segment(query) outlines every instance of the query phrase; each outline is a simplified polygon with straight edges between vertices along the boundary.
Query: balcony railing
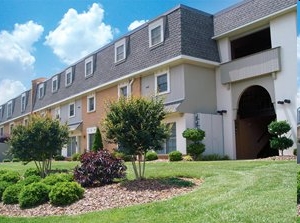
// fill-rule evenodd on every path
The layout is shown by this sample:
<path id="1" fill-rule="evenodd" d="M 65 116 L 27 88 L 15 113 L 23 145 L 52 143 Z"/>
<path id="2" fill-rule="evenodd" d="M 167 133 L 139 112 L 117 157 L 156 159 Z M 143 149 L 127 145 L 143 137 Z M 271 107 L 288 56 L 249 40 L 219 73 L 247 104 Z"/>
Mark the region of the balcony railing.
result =
<path id="1" fill-rule="evenodd" d="M 220 66 L 221 80 L 222 84 L 225 84 L 246 79 L 251 78 L 270 73 L 276 72 L 280 70 L 280 47 L 275 48 L 264 51 L 257 53 L 241 58 L 225 63 Z"/>

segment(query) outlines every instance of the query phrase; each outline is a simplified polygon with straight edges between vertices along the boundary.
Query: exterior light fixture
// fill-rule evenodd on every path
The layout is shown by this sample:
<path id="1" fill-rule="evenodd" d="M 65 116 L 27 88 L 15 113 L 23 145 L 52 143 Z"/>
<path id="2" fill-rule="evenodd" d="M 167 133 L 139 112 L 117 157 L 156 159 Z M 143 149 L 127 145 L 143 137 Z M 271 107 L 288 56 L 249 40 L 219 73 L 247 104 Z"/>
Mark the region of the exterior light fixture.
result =
<path id="1" fill-rule="evenodd" d="M 277 101 L 277 104 L 279 104 L 283 105 L 284 103 L 284 101 Z"/>
<path id="2" fill-rule="evenodd" d="M 221 115 L 225 114 L 226 112 L 227 114 L 227 110 L 218 110 L 217 113 Z"/>
<path id="3" fill-rule="evenodd" d="M 288 99 L 284 99 L 284 103 L 290 104 L 291 102 L 292 101 Z"/>

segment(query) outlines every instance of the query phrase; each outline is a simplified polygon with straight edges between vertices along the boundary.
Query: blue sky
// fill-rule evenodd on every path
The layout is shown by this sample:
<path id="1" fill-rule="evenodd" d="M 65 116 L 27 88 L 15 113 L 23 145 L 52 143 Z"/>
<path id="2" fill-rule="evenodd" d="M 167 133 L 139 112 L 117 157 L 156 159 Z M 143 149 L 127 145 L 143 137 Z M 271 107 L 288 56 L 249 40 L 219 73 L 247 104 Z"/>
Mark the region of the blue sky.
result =
<path id="1" fill-rule="evenodd" d="M 232 5 L 242 0 L 126 0 L 101 0 L 97 1 L 81 0 L 0 0 L 0 7 L 0 104 L 6 103 L 10 99 L 19 95 L 25 90 L 30 89 L 32 80 L 39 77 L 50 77 L 63 70 L 70 64 L 121 36 L 127 33 L 130 29 L 171 9 L 179 4 L 183 4 L 213 14 Z"/>

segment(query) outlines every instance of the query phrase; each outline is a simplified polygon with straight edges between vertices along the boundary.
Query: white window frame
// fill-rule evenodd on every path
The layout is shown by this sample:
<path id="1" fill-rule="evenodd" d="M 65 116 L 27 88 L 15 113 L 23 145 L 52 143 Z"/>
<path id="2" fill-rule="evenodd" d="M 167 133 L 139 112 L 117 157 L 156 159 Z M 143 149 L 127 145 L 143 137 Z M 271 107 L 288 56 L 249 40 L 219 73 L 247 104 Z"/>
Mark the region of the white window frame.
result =
<path id="1" fill-rule="evenodd" d="M 92 95 L 87 96 L 87 111 L 88 113 L 93 112 L 97 111 L 96 110 L 96 98 L 95 94 L 90 94 Z M 92 110 L 90 110 L 90 99 L 93 98 L 94 102 L 94 109 Z"/>
<path id="2" fill-rule="evenodd" d="M 125 87 L 126 87 L 127 94 L 126 97 L 127 98 L 130 96 L 131 92 L 130 93 L 130 88 L 128 83 L 122 83 L 124 84 L 119 84 L 118 87 L 118 98 L 122 97 L 123 96 L 124 98 L 124 95 L 121 94 L 121 89 Z"/>
<path id="3" fill-rule="evenodd" d="M 150 48 L 158 45 L 164 42 L 164 20 L 165 19 L 161 18 L 157 20 L 150 24 L 149 23 L 148 30 L 149 42 L 149 46 Z M 156 43 L 152 43 L 152 30 L 156 29 L 157 28 L 160 27 L 160 41 Z"/>
<path id="4" fill-rule="evenodd" d="M 88 77 L 92 75 L 93 73 L 93 56 L 90 57 L 85 60 L 85 68 L 84 66 L 85 72 L 85 77 Z M 87 73 L 87 64 L 90 63 L 91 63 L 91 72 L 89 73 Z"/>
<path id="5" fill-rule="evenodd" d="M 65 72 L 65 86 L 70 86 L 72 84 L 73 80 L 73 71 L 71 66 L 70 68 L 68 68 Z M 71 78 L 68 78 L 68 74 L 70 77 Z M 67 81 L 70 80 L 69 82 Z"/>
<path id="6" fill-rule="evenodd" d="M 75 102 L 73 102 L 69 104 L 68 109 L 68 114 L 69 118 L 75 117 Z M 71 116 L 71 106 L 73 106 L 73 113 Z"/>
<path id="7" fill-rule="evenodd" d="M 23 124 L 24 126 L 28 126 L 29 120 L 28 118 L 24 118 L 23 120 Z"/>
<path id="8" fill-rule="evenodd" d="M 56 107 L 54 110 L 54 118 L 56 119 L 60 119 L 60 107 Z"/>
<path id="9" fill-rule="evenodd" d="M 52 93 L 57 92 L 58 88 L 58 76 L 54 76 L 52 79 Z M 57 84 L 54 84 L 55 83 Z"/>
<path id="10" fill-rule="evenodd" d="M 43 98 L 45 93 L 44 91 L 45 91 L 44 87 L 44 83 L 40 83 L 42 84 L 39 84 L 38 89 L 38 95 L 39 99 Z"/>
<path id="11" fill-rule="evenodd" d="M 87 140 L 87 151 L 90 151 L 92 148 L 91 149 L 89 143 L 90 139 L 90 135 L 97 133 L 96 132 L 97 127 L 90 127 L 86 129 L 87 137 L 86 136 Z"/>
<path id="12" fill-rule="evenodd" d="M 125 38 L 115 43 L 115 63 L 117 63 L 125 60 L 126 58 L 126 40 Z M 121 47 L 123 48 L 123 57 L 118 59 L 118 54 L 117 50 Z"/>
<path id="13" fill-rule="evenodd" d="M 13 134 L 12 133 L 12 129 L 13 129 L 15 124 L 13 123 L 15 122 L 13 122 L 9 124 L 9 135 Z"/>
<path id="14" fill-rule="evenodd" d="M 160 95 L 170 93 L 170 77 L 169 70 L 165 70 L 167 71 L 156 73 L 155 76 L 155 91 L 156 95 Z M 157 80 L 160 76 L 164 76 L 162 75 L 167 75 L 167 90 L 165 91 L 159 92 L 158 86 L 158 82 Z"/>
<path id="15" fill-rule="evenodd" d="M 21 112 L 24 112 L 26 108 L 26 93 L 23 93 L 21 96 Z"/>
<path id="16" fill-rule="evenodd" d="M 12 115 L 13 109 L 12 108 L 13 104 L 12 106 L 12 101 L 9 101 L 7 104 L 7 117 L 11 117 Z"/>
<path id="17" fill-rule="evenodd" d="M 4 126 L 0 126 L 0 137 L 3 137 L 4 135 Z"/>

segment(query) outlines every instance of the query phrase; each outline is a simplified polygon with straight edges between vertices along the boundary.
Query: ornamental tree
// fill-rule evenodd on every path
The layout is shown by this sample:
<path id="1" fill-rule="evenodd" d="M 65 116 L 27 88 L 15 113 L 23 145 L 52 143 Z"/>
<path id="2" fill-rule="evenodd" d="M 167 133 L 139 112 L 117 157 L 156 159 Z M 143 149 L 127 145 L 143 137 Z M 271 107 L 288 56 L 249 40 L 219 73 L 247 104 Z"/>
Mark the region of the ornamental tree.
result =
<path id="1" fill-rule="evenodd" d="M 268 126 L 268 132 L 274 136 L 270 139 L 270 144 L 271 148 L 280 150 L 281 151 L 281 155 L 283 155 L 283 150 L 287 149 L 293 145 L 293 140 L 285 136 L 285 134 L 291 130 L 291 127 L 287 121 L 272 121 Z"/>
<path id="2" fill-rule="evenodd" d="M 103 145 L 101 133 L 98 127 L 97 126 L 96 134 L 95 132 L 95 137 L 93 143 L 92 148 L 91 150 L 95 152 L 99 150 L 102 150 L 103 149 Z"/>
<path id="3" fill-rule="evenodd" d="M 205 145 L 201 142 L 204 138 L 205 137 L 205 133 L 203 130 L 195 128 L 187 128 L 182 134 L 182 136 L 188 140 L 189 140 L 193 143 L 190 143 L 187 147 L 187 153 L 192 156 L 194 160 L 198 160 L 199 159 L 201 154 L 205 151 Z"/>
<path id="4" fill-rule="evenodd" d="M 51 161 L 54 155 L 60 154 L 62 148 L 68 141 L 68 129 L 67 125 L 61 125 L 58 120 L 52 120 L 51 117 L 44 117 L 33 115 L 27 126 L 19 125 L 14 128 L 10 137 L 9 141 L 10 149 L 10 153 L 21 160 L 26 164 L 32 161 L 34 162 L 41 176 L 41 177 L 45 177 L 51 169 Z"/>
<path id="5" fill-rule="evenodd" d="M 109 141 L 119 145 L 119 150 L 127 155 L 130 155 L 136 179 L 143 179 L 145 171 L 145 155 L 148 150 L 160 150 L 163 142 L 169 135 L 169 130 L 166 125 L 161 122 L 165 118 L 166 113 L 162 99 L 153 98 L 149 99 L 143 98 L 121 98 L 116 102 L 109 103 L 108 108 L 107 116 L 104 122 L 104 126 L 106 130 L 106 136 Z"/>

